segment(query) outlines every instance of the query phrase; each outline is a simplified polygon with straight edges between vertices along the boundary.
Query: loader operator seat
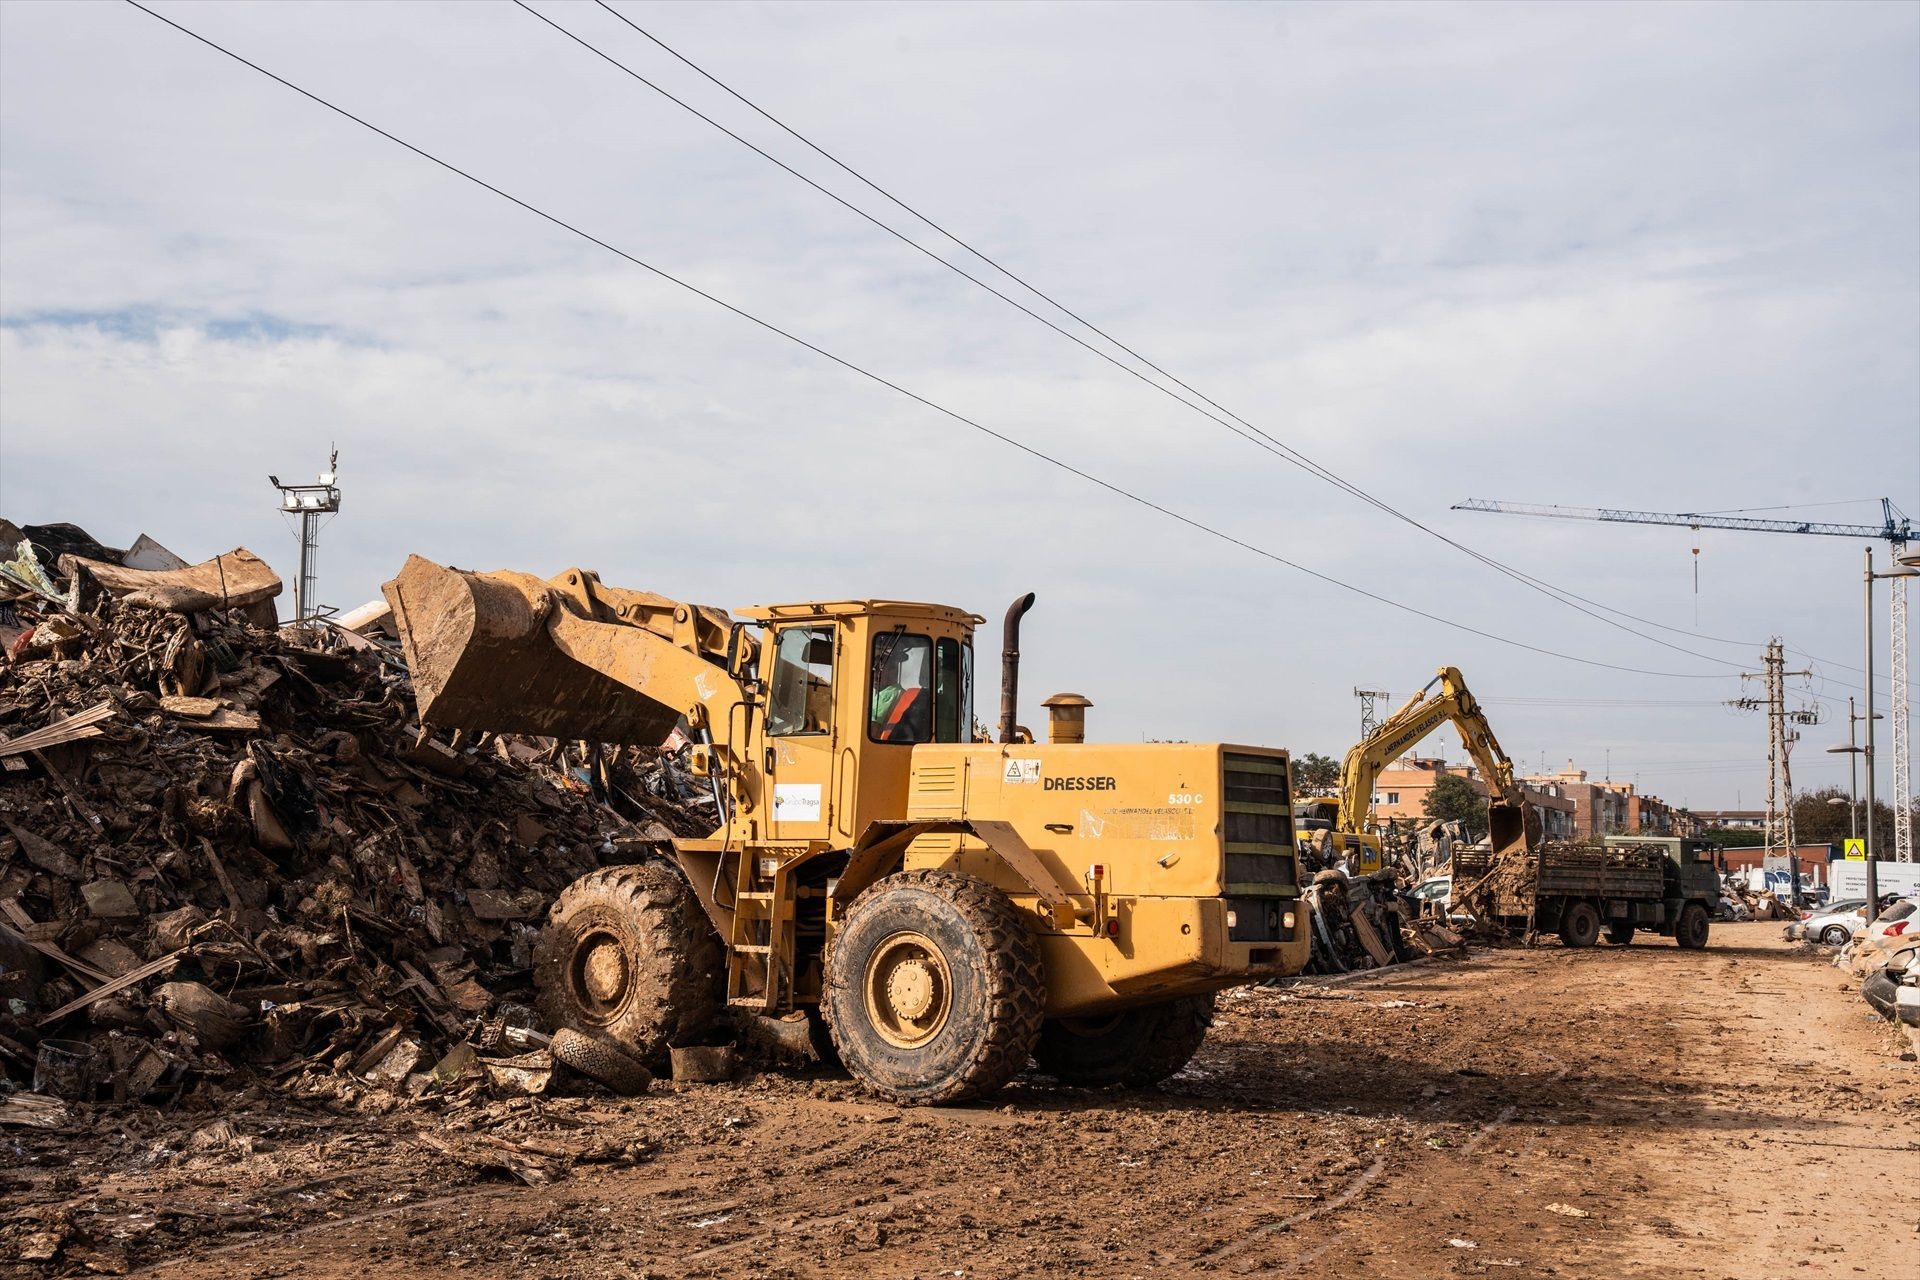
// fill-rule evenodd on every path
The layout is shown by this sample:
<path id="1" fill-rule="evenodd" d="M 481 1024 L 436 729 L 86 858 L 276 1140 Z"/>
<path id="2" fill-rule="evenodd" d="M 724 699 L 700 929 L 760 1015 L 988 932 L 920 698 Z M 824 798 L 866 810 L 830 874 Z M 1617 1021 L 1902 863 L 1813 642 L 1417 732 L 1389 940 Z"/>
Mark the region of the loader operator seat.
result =
<path id="1" fill-rule="evenodd" d="M 874 651 L 870 724 L 870 737 L 877 742 L 911 743 L 931 740 L 930 692 L 925 686 L 925 675 L 930 667 L 930 646 L 924 636 L 885 635 L 877 639 Z"/>

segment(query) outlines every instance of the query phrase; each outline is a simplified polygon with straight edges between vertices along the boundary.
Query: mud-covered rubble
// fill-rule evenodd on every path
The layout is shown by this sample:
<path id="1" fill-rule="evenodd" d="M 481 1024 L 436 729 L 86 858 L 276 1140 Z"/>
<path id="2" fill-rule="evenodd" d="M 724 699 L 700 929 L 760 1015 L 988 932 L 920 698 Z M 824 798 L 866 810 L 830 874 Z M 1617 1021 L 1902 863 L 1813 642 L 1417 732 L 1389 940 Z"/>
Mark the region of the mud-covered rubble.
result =
<path id="1" fill-rule="evenodd" d="M 536 739 L 423 735 L 404 670 L 376 648 L 346 646 L 336 628 L 275 629 L 260 562 L 242 549 L 195 567 L 92 572 L 112 552 L 67 525 L 64 543 L 81 548 L 49 563 L 28 536 L 0 549 L 0 915 L 0 1125 L 34 1124 L 25 1090 L 50 1075 L 71 1106 L 208 1097 L 254 1085 L 356 1099 L 487 1085 L 475 1053 L 456 1049 L 489 1014 L 502 1023 L 529 1000 L 531 947 L 547 906 L 564 885 L 595 866 L 637 858 L 646 840 L 708 830 L 700 796 L 658 751 L 612 753 Z M 218 584 L 246 576 L 246 602 L 222 601 Z"/>
<path id="2" fill-rule="evenodd" d="M 1424 914 L 1409 895 L 1410 883 L 1392 867 L 1368 876 L 1352 876 L 1338 867 L 1316 871 L 1301 897 L 1311 937 L 1310 959 L 1304 971 L 1307 975 L 1327 975 L 1387 967 L 1439 953 L 1461 953 L 1465 942 L 1443 919 Z"/>

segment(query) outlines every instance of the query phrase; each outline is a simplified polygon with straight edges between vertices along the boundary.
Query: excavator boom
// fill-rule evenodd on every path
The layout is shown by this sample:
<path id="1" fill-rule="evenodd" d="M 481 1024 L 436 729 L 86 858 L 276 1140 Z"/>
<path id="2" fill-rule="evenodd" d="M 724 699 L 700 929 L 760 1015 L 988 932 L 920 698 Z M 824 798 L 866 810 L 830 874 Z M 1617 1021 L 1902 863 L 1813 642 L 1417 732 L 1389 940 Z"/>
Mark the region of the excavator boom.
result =
<path id="1" fill-rule="evenodd" d="M 1489 812 L 1490 838 L 1495 851 L 1528 843 L 1525 801 L 1511 766 L 1480 706 L 1457 667 L 1442 667 L 1428 685 L 1379 725 L 1373 733 L 1349 751 L 1343 765 L 1338 831 L 1363 832 L 1371 812 L 1371 801 L 1379 772 L 1443 723 L 1452 722 L 1491 791 Z"/>

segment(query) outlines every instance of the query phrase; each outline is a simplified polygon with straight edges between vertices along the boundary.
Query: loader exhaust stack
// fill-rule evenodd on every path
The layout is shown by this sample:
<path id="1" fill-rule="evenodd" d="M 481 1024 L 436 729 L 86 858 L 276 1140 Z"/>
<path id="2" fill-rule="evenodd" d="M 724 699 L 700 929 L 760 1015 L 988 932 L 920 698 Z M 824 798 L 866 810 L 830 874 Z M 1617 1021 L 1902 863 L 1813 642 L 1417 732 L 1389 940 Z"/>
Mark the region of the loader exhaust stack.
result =
<path id="1" fill-rule="evenodd" d="M 1030 592 L 1015 600 L 1006 612 L 1003 628 L 1002 681 L 999 741 L 1006 744 L 1014 741 L 1017 727 L 1019 636 L 1022 617 L 1033 607 L 1036 598 L 1034 593 Z"/>

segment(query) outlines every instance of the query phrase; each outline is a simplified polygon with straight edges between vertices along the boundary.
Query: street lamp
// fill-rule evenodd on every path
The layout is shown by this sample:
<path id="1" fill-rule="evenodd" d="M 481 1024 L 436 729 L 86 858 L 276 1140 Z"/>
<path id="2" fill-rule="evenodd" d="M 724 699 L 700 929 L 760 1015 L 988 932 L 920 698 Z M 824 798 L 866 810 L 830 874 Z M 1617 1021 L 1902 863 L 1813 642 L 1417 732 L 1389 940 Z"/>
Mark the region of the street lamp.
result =
<path id="1" fill-rule="evenodd" d="M 1855 712 L 1855 699 L 1849 697 L 1848 731 L 1849 737 L 1846 744 L 1833 746 L 1827 749 L 1828 754 L 1849 754 L 1849 795 L 1845 803 L 1849 806 L 1850 838 L 1859 839 L 1857 783 L 1858 758 L 1866 750 L 1855 743 L 1854 725 L 1868 718 Z M 1829 801 L 1830 805 L 1844 803 L 1836 797 Z M 1885 718 L 1876 713 L 1874 719 Z"/>
<path id="2" fill-rule="evenodd" d="M 1875 801 L 1874 720 L 1880 718 L 1874 710 L 1873 584 L 1875 580 L 1920 576 L 1920 554 L 1902 554 L 1897 557 L 1898 568 L 1877 575 L 1873 570 L 1873 548 L 1869 545 L 1865 550 L 1864 588 L 1864 645 L 1865 653 L 1866 735 L 1862 753 L 1866 768 L 1866 830 L 1864 851 L 1866 863 L 1867 922 L 1870 926 L 1878 916 L 1878 881 L 1873 835 L 1873 821 Z M 1908 821 L 1908 815 L 1895 815 L 1896 821 Z"/>

